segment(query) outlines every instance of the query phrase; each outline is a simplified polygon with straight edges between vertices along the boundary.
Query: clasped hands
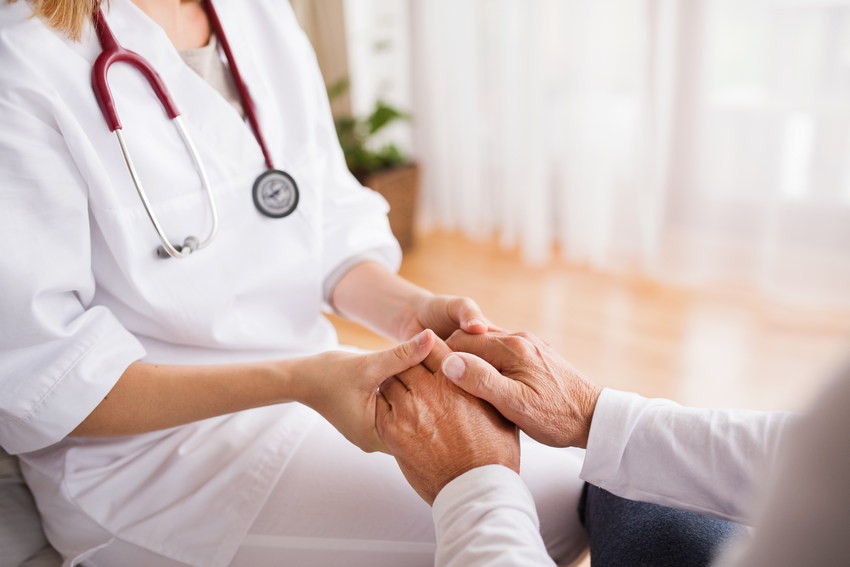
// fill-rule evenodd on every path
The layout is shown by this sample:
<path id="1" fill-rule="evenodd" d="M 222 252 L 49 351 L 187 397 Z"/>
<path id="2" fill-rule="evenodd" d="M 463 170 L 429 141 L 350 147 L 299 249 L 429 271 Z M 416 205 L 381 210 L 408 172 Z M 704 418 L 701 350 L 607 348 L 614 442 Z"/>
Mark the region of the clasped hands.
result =
<path id="1" fill-rule="evenodd" d="M 346 367 L 346 382 L 326 380 L 327 392 L 316 391 L 310 404 L 351 441 L 365 451 L 381 451 L 394 455 L 407 480 L 429 505 L 445 484 L 468 470 L 495 463 L 519 472 L 520 456 L 518 428 L 543 444 L 560 447 L 586 445 L 593 413 L 600 391 L 544 342 L 528 333 L 508 333 L 491 327 L 468 332 L 458 329 L 444 342 L 428 329 L 393 348 L 364 355 L 338 352 L 325 354 L 336 358 L 336 368 Z"/>
<path id="2" fill-rule="evenodd" d="M 458 330 L 444 343 L 435 337 L 433 347 L 422 363 L 385 381 L 380 387 L 376 410 L 376 431 L 386 448 L 395 456 L 404 475 L 420 496 L 430 504 L 445 484 L 468 470 L 490 464 L 503 465 L 519 473 L 520 455 L 518 432 L 519 428 L 539 442 L 556 447 L 586 446 L 591 420 L 600 389 L 591 383 L 540 339 L 526 333 L 510 333 L 492 329 L 485 334 L 471 334 Z"/>

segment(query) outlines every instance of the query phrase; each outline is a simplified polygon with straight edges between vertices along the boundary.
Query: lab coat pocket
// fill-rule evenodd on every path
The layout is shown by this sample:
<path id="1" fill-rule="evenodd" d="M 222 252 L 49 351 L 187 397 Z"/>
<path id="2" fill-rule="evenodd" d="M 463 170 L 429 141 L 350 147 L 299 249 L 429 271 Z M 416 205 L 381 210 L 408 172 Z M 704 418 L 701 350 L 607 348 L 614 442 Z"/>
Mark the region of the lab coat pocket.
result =
<path id="1" fill-rule="evenodd" d="M 203 248 L 183 258 L 161 258 L 156 252 L 161 244 L 157 231 L 137 194 L 135 199 L 122 206 L 91 207 L 95 225 L 92 247 L 92 264 L 97 284 L 97 292 L 127 326 L 134 332 L 190 340 L 191 328 L 203 321 L 197 321 L 197 313 L 228 308 L 226 300 L 230 275 L 227 264 L 222 260 L 221 234 L 217 235 Z M 196 179 L 195 185 L 183 191 L 176 191 L 169 199 L 160 195 L 150 203 L 160 229 L 171 244 L 179 247 L 190 236 L 204 243 L 212 234 L 213 218 L 210 200 Z M 235 193 L 249 180 L 236 179 L 225 180 L 213 177 L 210 181 L 213 188 L 213 199 L 222 225 L 229 224 Z M 125 189 L 133 195 L 132 186 Z"/>
<path id="2" fill-rule="evenodd" d="M 212 181 L 212 198 L 208 196 L 201 183 L 197 181 L 184 189 L 175 190 L 166 198 L 161 191 L 155 193 L 147 188 L 153 184 L 143 184 L 144 200 L 133 185 L 126 187 L 125 192 L 136 198 L 117 206 L 111 204 L 101 208 L 93 205 L 93 212 L 106 242 L 113 254 L 128 258 L 142 258 L 155 255 L 157 247 L 161 244 L 160 233 L 173 245 L 181 245 L 187 236 L 193 236 L 203 243 L 213 231 L 213 207 L 227 195 L 228 189 L 220 182 Z"/>

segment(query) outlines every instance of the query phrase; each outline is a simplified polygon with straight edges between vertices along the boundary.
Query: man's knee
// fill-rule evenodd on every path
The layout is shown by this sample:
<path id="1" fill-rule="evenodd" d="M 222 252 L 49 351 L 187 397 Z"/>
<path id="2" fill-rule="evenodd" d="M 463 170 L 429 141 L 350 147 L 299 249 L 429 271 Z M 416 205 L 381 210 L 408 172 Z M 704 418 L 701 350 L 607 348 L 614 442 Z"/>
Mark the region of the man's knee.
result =
<path id="1" fill-rule="evenodd" d="M 624 499 L 592 485 L 587 485 L 580 507 L 580 513 L 590 540 L 593 567 L 650 565 L 656 567 L 707 567 L 726 543 L 732 538 L 744 536 L 747 530 L 741 525 L 691 512 Z"/>

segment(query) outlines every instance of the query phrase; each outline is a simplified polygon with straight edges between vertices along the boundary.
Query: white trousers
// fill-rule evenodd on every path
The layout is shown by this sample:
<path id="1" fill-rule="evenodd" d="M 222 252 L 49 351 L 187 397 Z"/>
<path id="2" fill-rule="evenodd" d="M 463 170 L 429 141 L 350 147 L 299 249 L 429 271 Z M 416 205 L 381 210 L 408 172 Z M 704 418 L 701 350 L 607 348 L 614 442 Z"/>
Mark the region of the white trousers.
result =
<path id="1" fill-rule="evenodd" d="M 233 561 L 232 567 L 296 566 L 301 567 L 322 567 L 340 565 L 351 567 L 428 567 L 433 565 L 435 548 L 434 528 L 430 509 L 406 482 L 393 458 L 383 454 L 367 454 L 352 445 L 324 420 L 317 420 L 289 462 Z M 568 565 L 584 553 L 587 539 L 578 519 L 577 506 L 583 483 L 578 477 L 584 452 L 549 448 L 523 437 L 521 475 L 533 495 L 540 515 L 542 535 L 550 554 L 559 564 Z M 122 566 L 174 567 L 180 564 L 129 543 L 117 540 L 88 559 L 85 564 L 94 567 Z"/>

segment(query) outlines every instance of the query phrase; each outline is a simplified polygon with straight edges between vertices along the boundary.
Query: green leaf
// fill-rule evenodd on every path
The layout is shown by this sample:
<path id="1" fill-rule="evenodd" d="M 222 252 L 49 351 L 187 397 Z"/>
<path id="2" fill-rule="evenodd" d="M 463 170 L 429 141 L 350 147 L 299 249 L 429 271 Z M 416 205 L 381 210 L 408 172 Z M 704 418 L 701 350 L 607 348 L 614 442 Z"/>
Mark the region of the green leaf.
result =
<path id="1" fill-rule="evenodd" d="M 380 149 L 377 153 L 377 156 L 382 165 L 382 168 L 390 168 L 399 166 L 406 162 L 406 158 L 395 144 L 388 144 Z"/>
<path id="2" fill-rule="evenodd" d="M 334 121 L 336 132 L 349 170 L 359 178 L 379 170 L 395 167 L 405 164 L 408 160 L 396 145 L 388 144 L 376 150 L 369 148 L 373 135 L 397 120 L 410 120 L 410 116 L 383 101 L 377 101 L 372 112 L 366 118 L 350 117 L 337 117 Z M 343 78 L 328 88 L 329 99 L 333 100 L 349 90 L 350 84 L 348 78 Z"/>
<path id="3" fill-rule="evenodd" d="M 405 120 L 409 117 L 404 113 L 389 105 L 384 102 L 379 100 L 377 102 L 374 110 L 366 120 L 369 134 L 374 134 L 390 124 L 398 120 Z"/>

